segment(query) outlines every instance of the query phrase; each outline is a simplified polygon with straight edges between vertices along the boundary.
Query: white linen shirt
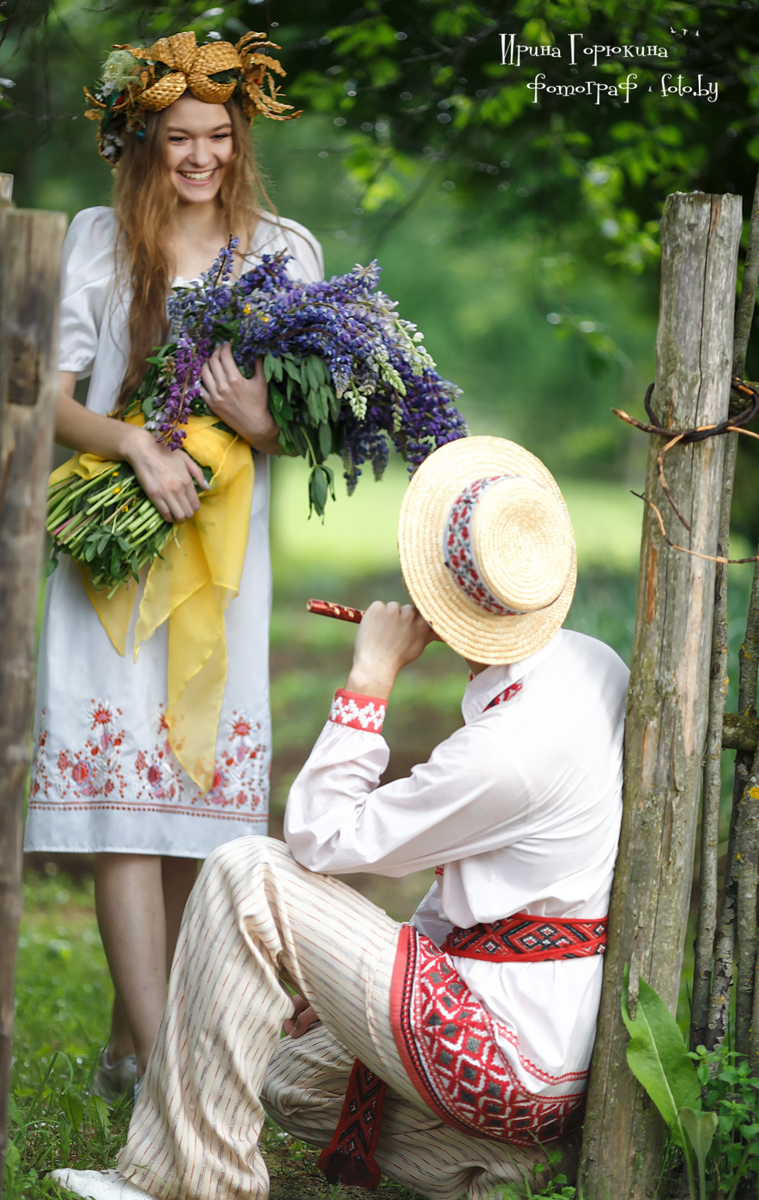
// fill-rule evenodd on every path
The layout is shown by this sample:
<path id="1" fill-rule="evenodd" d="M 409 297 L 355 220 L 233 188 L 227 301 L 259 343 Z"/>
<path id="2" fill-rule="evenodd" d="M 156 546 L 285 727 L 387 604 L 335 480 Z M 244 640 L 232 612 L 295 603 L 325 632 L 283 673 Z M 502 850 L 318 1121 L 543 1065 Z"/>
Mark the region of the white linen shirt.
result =
<path id="1" fill-rule="evenodd" d="M 320 873 L 372 872 L 396 877 L 436 865 L 445 868 L 413 916 L 413 924 L 439 946 L 453 926 L 466 927 L 523 912 L 554 917 L 600 918 L 607 915 L 621 820 L 623 732 L 628 669 L 612 648 L 580 633 L 560 630 L 540 652 L 520 662 L 487 667 L 468 684 L 461 704 L 465 725 L 434 749 L 429 761 L 413 768 L 411 776 L 378 786 L 390 756 L 383 735 L 328 722 L 289 794 L 284 828 L 287 844 L 300 865 Z M 496 1038 L 523 1085 L 535 1094 L 582 1088 L 592 1052 L 602 975 L 602 957 L 532 963 L 495 963 L 452 956 L 455 968 L 496 1020 Z M 510 699 L 488 710 L 489 702 L 517 681 L 523 685 Z"/>

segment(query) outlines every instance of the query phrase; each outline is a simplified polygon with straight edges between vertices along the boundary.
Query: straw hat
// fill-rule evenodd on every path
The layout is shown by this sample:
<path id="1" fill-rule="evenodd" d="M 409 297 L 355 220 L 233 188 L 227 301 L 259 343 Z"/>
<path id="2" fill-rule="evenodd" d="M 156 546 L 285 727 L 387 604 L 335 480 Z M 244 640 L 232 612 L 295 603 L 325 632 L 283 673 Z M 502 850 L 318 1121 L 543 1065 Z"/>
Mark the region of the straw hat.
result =
<path id="1" fill-rule="evenodd" d="M 576 582 L 576 552 L 569 514 L 555 479 L 537 458 L 512 441 L 493 437 L 467 437 L 446 444 L 429 456 L 414 473 L 404 498 L 399 519 L 399 551 L 404 581 L 417 609 L 444 641 L 464 657 L 484 664 L 519 661 L 540 650 L 560 628 L 571 605 Z"/>

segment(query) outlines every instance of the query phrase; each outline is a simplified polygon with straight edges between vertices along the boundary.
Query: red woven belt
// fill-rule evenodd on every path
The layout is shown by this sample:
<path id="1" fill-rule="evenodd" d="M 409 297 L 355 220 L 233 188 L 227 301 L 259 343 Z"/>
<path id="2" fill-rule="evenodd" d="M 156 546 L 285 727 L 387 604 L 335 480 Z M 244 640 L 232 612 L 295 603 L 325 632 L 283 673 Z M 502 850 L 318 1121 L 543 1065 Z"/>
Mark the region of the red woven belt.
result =
<path id="1" fill-rule="evenodd" d="M 464 928 L 453 928 L 440 949 L 454 956 L 496 962 L 535 962 L 552 960 L 581 958 L 603 954 L 606 947 L 608 917 L 590 920 L 539 917 L 525 913 L 518 913 L 508 918 Z"/>

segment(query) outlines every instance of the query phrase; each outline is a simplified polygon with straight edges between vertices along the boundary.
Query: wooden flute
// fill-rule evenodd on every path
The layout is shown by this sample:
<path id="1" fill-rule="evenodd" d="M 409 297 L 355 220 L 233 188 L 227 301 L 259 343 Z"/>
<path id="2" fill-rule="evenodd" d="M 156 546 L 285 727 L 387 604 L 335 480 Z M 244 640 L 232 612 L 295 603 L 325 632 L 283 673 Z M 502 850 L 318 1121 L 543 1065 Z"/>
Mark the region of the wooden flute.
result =
<path id="1" fill-rule="evenodd" d="M 306 606 L 307 612 L 329 617 L 346 622 L 359 624 L 365 611 L 335 603 L 312 598 L 307 601 Z"/>

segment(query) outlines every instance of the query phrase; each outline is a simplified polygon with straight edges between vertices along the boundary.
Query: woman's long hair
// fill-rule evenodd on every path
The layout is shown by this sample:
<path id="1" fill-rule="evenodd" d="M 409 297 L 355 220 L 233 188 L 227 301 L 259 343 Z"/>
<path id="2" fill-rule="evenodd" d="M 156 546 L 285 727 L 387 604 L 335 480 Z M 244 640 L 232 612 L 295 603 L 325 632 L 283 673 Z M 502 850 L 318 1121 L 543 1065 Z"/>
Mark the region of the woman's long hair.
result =
<path id="1" fill-rule="evenodd" d="M 115 407 L 115 414 L 122 413 L 128 400 L 141 383 L 147 368 L 146 359 L 153 347 L 166 340 L 168 329 L 166 306 L 174 268 L 167 242 L 172 221 L 180 202 L 165 165 L 167 108 L 160 112 L 146 114 L 145 138 L 140 142 L 134 134 L 127 135 L 115 178 L 114 207 L 119 223 L 119 275 L 131 284 L 132 296 L 128 319 L 129 351 L 128 364 Z M 224 104 L 231 120 L 234 152 L 225 172 L 218 197 L 229 231 L 240 238 L 241 246 L 246 249 L 261 210 L 259 199 L 271 207 L 257 169 L 247 121 L 234 100 Z"/>

